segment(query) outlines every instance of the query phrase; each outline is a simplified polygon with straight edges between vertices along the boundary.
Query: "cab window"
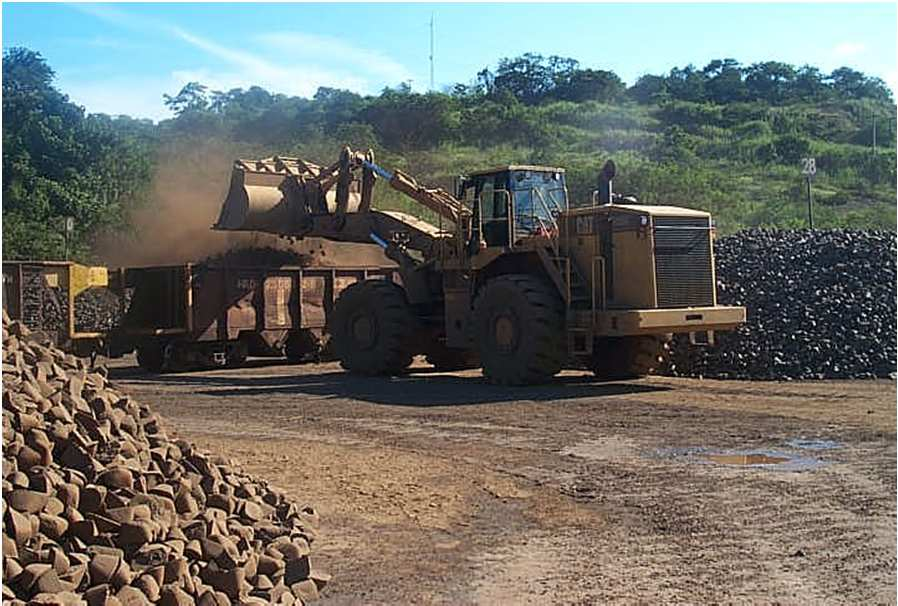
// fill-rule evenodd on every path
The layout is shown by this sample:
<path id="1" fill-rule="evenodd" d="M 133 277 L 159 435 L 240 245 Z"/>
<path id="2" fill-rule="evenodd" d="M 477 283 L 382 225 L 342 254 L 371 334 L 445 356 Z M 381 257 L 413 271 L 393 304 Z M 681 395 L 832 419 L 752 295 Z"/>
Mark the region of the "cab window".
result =
<path id="1" fill-rule="evenodd" d="M 515 237 L 521 237 L 555 229 L 557 214 L 566 208 L 563 176 L 559 173 L 520 170 L 513 173 L 511 181 L 514 199 L 515 221 Z"/>

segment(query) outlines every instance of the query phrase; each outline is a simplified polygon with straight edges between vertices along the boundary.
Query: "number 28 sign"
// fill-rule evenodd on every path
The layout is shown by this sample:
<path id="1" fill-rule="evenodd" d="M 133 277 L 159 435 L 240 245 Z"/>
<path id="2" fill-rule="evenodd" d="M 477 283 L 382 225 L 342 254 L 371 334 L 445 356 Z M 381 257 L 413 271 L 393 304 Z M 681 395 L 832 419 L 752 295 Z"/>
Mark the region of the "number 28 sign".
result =
<path id="1" fill-rule="evenodd" d="M 801 169 L 802 174 L 808 177 L 813 177 L 817 172 L 815 158 L 810 157 L 808 158 L 802 158 L 801 161 L 802 171 Z"/>

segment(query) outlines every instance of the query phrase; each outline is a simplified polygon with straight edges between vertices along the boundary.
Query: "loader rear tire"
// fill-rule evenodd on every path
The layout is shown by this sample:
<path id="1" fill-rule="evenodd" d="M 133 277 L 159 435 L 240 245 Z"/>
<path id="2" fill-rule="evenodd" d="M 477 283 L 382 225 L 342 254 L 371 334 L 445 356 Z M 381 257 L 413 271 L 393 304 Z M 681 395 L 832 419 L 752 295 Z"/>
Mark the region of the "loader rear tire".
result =
<path id="1" fill-rule="evenodd" d="M 560 371 L 566 357 L 564 314 L 562 300 L 553 287 L 536 277 L 524 274 L 511 274 L 492 279 L 482 287 L 474 303 L 473 316 L 473 327 L 484 375 L 492 382 L 507 385 L 523 385 L 545 382 Z"/>
<path id="2" fill-rule="evenodd" d="M 387 280 L 371 279 L 355 283 L 343 290 L 336 302 L 330 324 L 331 339 L 335 353 L 341 364 L 348 371 L 369 376 L 401 374 L 411 363 L 413 358 L 411 343 L 417 322 L 401 287 Z"/>
<path id="3" fill-rule="evenodd" d="M 661 366 L 668 352 L 669 336 L 650 335 L 652 336 L 607 337 L 599 339 L 595 342 L 592 356 L 588 362 L 597 379 L 608 381 L 640 378 L 649 375 Z"/>

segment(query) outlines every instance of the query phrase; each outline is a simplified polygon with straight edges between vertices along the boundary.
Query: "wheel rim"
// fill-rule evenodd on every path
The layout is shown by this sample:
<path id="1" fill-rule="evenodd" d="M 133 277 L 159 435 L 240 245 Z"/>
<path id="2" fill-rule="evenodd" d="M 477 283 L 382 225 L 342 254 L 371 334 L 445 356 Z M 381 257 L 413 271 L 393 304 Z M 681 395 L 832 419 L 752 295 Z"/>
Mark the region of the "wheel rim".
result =
<path id="1" fill-rule="evenodd" d="M 516 319 L 513 315 L 501 314 L 495 317 L 493 323 L 493 339 L 496 345 L 497 350 L 502 353 L 506 353 L 516 350 L 518 339 L 518 328 Z"/>
<path id="2" fill-rule="evenodd" d="M 360 314 L 353 317 L 350 322 L 350 333 L 356 346 L 362 349 L 369 349 L 375 345 L 377 332 L 375 323 L 373 318 L 366 314 Z"/>

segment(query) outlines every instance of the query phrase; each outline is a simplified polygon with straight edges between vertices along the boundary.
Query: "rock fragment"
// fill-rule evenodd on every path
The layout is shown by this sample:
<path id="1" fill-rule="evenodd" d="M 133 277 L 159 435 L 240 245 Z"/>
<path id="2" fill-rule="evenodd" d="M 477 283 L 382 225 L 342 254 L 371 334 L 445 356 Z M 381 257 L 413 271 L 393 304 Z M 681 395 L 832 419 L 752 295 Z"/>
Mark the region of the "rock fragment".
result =
<path id="1" fill-rule="evenodd" d="M 3 601 L 15 604 L 143 605 L 148 604 L 194 605 L 296 603 L 295 592 L 308 601 L 322 588 L 308 559 L 316 533 L 314 509 L 296 506 L 266 484 L 242 473 L 227 461 L 204 455 L 187 442 L 168 439 L 153 411 L 117 390 L 101 369 L 90 371 L 84 361 L 61 352 L 20 322 L 12 322 L 3 314 Z"/>

